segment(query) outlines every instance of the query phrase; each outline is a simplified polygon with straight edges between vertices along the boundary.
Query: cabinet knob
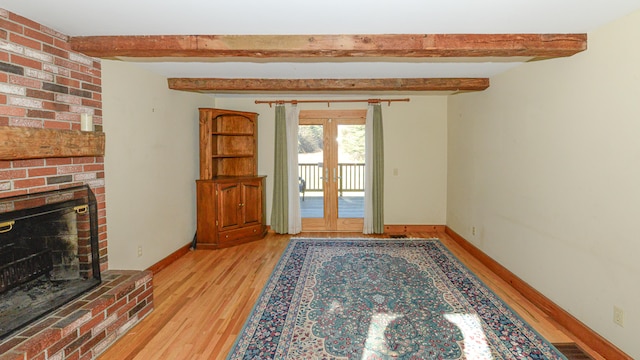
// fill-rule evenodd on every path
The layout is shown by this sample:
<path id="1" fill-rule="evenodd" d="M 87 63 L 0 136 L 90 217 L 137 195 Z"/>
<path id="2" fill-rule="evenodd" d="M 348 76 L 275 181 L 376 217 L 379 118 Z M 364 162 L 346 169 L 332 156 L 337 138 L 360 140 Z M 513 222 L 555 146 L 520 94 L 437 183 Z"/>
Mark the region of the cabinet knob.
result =
<path id="1" fill-rule="evenodd" d="M 243 207 L 244 205 L 244 203 L 240 203 L 239 206 L 239 207 Z"/>

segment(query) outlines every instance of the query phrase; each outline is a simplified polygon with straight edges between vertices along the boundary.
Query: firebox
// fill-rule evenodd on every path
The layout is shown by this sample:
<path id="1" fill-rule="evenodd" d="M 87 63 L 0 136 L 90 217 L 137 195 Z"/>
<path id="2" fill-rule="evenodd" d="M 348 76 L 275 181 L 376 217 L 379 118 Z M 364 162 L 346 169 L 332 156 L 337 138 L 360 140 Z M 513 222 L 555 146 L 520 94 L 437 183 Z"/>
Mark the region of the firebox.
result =
<path id="1" fill-rule="evenodd" d="M 98 241 L 97 202 L 91 189 L 87 185 L 64 189 L 0 199 L 0 340 L 96 286 L 100 283 L 100 271 Z"/>

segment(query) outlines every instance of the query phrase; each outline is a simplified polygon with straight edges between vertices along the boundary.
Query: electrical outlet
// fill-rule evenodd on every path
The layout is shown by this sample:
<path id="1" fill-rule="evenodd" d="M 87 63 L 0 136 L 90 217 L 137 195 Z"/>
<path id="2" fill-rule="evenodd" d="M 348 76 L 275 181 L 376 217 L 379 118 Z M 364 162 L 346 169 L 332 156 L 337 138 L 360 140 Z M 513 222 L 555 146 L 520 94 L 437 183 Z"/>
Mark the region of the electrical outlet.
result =
<path id="1" fill-rule="evenodd" d="M 142 255 L 142 246 L 138 246 L 138 250 L 137 253 L 138 257 L 141 257 Z"/>
<path id="2" fill-rule="evenodd" d="M 624 325 L 624 313 L 622 309 L 617 306 L 614 305 L 613 312 L 613 322 L 621 327 L 625 326 Z"/>
<path id="3" fill-rule="evenodd" d="M 471 231 L 473 236 L 477 235 L 476 234 L 476 227 L 474 226 L 473 225 Z"/>

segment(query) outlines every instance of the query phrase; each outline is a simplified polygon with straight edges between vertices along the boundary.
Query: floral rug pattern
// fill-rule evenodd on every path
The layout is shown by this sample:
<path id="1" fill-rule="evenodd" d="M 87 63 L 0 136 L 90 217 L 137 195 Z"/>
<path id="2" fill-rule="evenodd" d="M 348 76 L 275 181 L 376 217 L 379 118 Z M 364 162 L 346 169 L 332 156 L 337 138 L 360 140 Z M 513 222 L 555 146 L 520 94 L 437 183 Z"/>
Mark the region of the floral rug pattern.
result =
<path id="1" fill-rule="evenodd" d="M 410 239 L 400 240 L 378 239 L 292 239 L 256 304 L 228 359 L 566 359 L 530 327 L 450 253 L 437 239 Z"/>

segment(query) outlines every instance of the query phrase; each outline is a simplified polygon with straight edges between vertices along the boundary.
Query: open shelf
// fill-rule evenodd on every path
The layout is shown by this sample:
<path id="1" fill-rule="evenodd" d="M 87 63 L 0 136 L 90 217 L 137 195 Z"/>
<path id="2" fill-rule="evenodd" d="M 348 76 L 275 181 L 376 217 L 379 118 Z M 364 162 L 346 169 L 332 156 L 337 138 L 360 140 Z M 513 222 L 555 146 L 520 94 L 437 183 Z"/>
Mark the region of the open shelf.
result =
<path id="1" fill-rule="evenodd" d="M 220 176 L 245 176 L 257 174 L 257 113 L 208 108 L 200 108 L 200 179 L 207 180 Z"/>

